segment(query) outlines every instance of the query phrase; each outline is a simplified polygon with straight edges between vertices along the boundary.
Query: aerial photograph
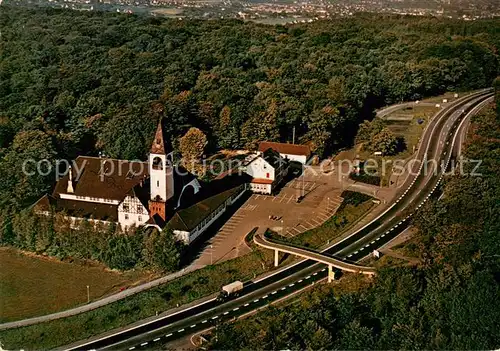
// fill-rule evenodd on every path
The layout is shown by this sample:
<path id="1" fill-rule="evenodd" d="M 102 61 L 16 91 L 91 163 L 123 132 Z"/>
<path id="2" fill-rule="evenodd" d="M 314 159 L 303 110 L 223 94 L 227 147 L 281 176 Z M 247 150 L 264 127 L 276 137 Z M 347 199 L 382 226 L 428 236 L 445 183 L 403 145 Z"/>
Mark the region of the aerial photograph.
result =
<path id="1" fill-rule="evenodd" d="M 500 2 L 496 0 L 0 0 L 0 351 L 31 350 L 87 351 L 326 350 L 500 350 Z"/>

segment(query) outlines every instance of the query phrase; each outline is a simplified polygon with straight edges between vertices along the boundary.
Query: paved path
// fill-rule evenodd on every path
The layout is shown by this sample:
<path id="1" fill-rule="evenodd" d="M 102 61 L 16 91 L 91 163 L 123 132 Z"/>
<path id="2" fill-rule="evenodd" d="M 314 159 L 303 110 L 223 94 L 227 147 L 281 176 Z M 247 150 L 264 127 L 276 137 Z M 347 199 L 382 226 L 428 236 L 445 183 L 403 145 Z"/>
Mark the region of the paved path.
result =
<path id="1" fill-rule="evenodd" d="M 115 294 L 81 306 L 55 313 L 7 323 L 0 324 L 0 330 L 2 330 L 26 326 L 58 319 L 75 315 L 95 309 L 131 296 L 135 294 L 152 288 L 204 267 L 203 265 L 191 265 L 186 268 L 158 279 L 152 281 L 120 292 Z"/>

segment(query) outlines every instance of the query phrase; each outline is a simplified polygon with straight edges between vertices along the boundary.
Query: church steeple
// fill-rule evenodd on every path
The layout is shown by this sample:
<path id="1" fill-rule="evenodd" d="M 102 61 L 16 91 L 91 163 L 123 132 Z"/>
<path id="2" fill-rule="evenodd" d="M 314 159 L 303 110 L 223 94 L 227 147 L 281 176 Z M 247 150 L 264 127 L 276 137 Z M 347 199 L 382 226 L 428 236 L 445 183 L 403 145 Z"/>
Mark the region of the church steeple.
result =
<path id="1" fill-rule="evenodd" d="M 163 132 L 162 121 L 160 120 L 150 151 L 149 158 L 150 190 L 150 199 L 149 204 L 150 216 L 157 214 L 165 220 L 166 218 L 166 202 L 174 196 L 174 167 L 171 153 L 168 150 L 165 136 Z"/>
<path id="2" fill-rule="evenodd" d="M 163 134 L 162 120 L 160 120 L 158 124 L 154 139 L 149 153 L 154 154 L 166 155 L 167 148 L 166 146 L 164 132 Z"/>

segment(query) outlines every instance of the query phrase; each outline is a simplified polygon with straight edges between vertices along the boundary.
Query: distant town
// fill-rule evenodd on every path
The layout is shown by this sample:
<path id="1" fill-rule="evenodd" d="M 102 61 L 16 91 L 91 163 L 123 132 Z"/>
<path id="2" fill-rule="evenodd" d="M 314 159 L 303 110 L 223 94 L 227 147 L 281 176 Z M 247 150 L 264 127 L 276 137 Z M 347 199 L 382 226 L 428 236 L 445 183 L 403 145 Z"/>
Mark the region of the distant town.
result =
<path id="1" fill-rule="evenodd" d="M 435 1 L 413 0 L 342 0 L 338 1 L 320 0 L 302 0 L 290 1 L 286 0 L 264 1 L 196 0 L 26 0 L 8 0 L 4 2 L 21 5 L 40 5 L 88 11 L 98 10 L 151 15 L 182 19 L 189 18 L 212 19 L 232 19 L 249 20 L 269 24 L 304 23 L 322 19 L 351 16 L 356 13 L 367 12 L 420 16 L 435 16 L 447 18 L 461 18 L 465 20 L 475 20 L 481 18 L 491 18 L 500 16 L 500 10 L 495 0 L 469 1 L 433 0 Z"/>

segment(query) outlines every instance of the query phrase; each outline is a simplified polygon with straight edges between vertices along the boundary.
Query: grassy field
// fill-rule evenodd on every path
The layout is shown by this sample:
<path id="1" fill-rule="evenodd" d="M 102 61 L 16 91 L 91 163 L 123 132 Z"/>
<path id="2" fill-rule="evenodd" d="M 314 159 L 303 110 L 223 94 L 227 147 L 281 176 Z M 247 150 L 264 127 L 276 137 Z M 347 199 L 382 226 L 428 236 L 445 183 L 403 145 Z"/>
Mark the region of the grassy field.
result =
<path id="1" fill-rule="evenodd" d="M 380 177 L 380 186 L 388 186 L 392 174 L 393 160 L 406 160 L 417 150 L 419 141 L 427 125 L 434 114 L 440 110 L 433 106 L 416 105 L 412 107 L 407 107 L 403 109 L 395 111 L 383 118 L 388 128 L 393 132 L 395 136 L 404 138 L 406 146 L 405 150 L 393 156 L 375 156 L 371 152 L 361 149 L 358 144 L 355 148 L 343 152 L 344 154 L 351 155 L 358 155 L 362 159 L 372 159 L 376 161 L 378 166 L 378 174 Z"/>
<path id="2" fill-rule="evenodd" d="M 89 312 L 66 318 L 26 327 L 4 331 L 0 331 L 0 340 L 6 349 L 50 349 L 90 337 L 112 329 L 125 326 L 141 319 L 149 317 L 180 305 L 185 304 L 219 291 L 221 286 L 236 280 L 249 280 L 262 273 L 271 269 L 273 265 L 272 252 L 268 250 L 264 251 L 256 250 L 244 256 L 212 266 L 206 267 L 163 285 Z"/>
<path id="3" fill-rule="evenodd" d="M 409 107 L 403 110 L 393 112 L 385 118 L 389 129 L 397 136 L 404 137 L 407 145 L 406 155 L 411 155 L 414 146 L 417 147 L 419 139 L 420 138 L 425 127 L 432 116 L 439 111 L 439 108 L 428 106 L 416 106 L 412 107 Z"/>
<path id="4" fill-rule="evenodd" d="M 82 264 L 62 262 L 56 259 L 42 257 L 23 253 L 15 249 L 3 247 L 0 250 L 0 322 L 6 322 L 55 312 L 87 303 L 87 285 L 89 286 L 90 298 L 94 300 L 113 293 L 142 281 L 150 280 L 155 277 L 144 272 L 135 272 L 119 273 L 107 270 L 103 266 L 93 263 Z"/>

